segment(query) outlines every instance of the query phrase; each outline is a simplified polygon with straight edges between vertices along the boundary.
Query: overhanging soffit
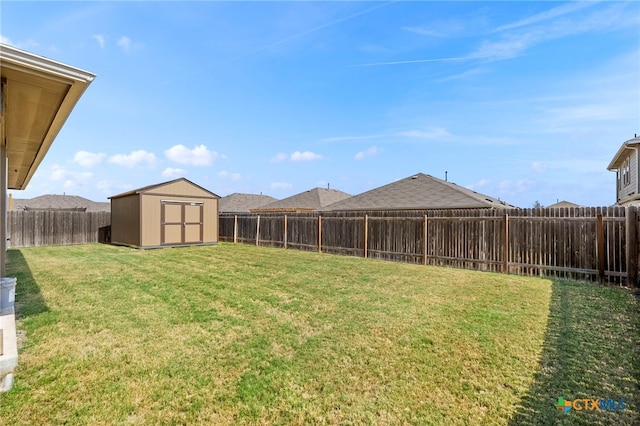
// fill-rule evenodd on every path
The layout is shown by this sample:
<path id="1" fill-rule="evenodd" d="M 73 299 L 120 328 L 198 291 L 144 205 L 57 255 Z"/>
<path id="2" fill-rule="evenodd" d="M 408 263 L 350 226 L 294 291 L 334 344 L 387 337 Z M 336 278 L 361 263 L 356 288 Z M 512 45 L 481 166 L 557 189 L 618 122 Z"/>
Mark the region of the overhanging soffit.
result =
<path id="1" fill-rule="evenodd" d="M 24 189 L 27 185 L 65 122 L 79 99 L 94 78 L 94 74 L 0 43 L 0 67 L 3 89 L 3 105 L 2 116 L 4 127 L 4 140 L 0 142 L 6 144 L 8 163 L 8 172 L 7 181 L 9 189 Z"/>

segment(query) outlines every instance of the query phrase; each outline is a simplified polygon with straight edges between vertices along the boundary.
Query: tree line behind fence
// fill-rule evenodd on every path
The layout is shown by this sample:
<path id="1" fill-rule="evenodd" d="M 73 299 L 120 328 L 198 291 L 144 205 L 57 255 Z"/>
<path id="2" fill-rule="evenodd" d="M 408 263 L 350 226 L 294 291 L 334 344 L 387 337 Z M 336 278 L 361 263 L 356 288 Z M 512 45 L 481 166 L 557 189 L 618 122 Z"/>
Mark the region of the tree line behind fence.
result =
<path id="1" fill-rule="evenodd" d="M 324 252 L 423 264 L 516 274 L 636 285 L 638 273 L 638 216 L 635 207 L 604 207 L 600 208 L 551 209 L 400 211 L 243 214 L 239 215 L 220 214 L 220 241 L 225 241 Z"/>
<path id="2" fill-rule="evenodd" d="M 7 215 L 8 247 L 22 247 L 83 244 L 109 241 L 110 221 L 110 212 L 85 212 L 48 210 L 38 211 L 29 211 L 19 210 L 17 211 L 9 211 Z"/>

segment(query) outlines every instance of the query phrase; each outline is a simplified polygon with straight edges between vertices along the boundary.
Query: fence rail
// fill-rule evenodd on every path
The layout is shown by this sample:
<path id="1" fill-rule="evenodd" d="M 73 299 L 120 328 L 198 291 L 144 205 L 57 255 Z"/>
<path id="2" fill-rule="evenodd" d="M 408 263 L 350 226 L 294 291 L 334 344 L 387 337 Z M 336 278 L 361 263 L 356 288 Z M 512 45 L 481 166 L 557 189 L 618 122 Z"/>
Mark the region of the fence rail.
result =
<path id="1" fill-rule="evenodd" d="M 635 207 L 601 207 L 603 208 L 480 210 L 334 212 L 317 213 L 220 215 L 220 240 L 270 246 L 367 257 L 407 262 L 525 275 L 637 285 L 638 269 L 638 216 Z"/>
<path id="2" fill-rule="evenodd" d="M 110 226 L 110 212 L 42 211 L 20 211 L 9 211 L 7 215 L 8 247 L 23 247 L 80 244 L 100 242 L 105 242 L 105 227 Z"/>

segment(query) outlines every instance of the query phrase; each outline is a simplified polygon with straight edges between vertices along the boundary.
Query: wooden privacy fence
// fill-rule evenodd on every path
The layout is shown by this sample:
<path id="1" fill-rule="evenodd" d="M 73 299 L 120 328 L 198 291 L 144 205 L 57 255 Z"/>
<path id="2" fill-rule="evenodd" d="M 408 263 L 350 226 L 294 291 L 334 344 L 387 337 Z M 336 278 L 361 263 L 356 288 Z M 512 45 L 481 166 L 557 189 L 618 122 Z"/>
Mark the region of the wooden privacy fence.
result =
<path id="1" fill-rule="evenodd" d="M 550 209 L 406 211 L 337 212 L 273 214 L 220 215 L 220 241 L 226 241 L 367 257 L 415 263 L 525 275 L 637 285 L 638 269 L 638 216 L 635 207 L 605 207 L 599 208 Z"/>
<path id="2" fill-rule="evenodd" d="M 110 212 L 41 211 L 9 211 L 7 217 L 8 247 L 23 247 L 79 244 L 103 242 L 104 228 L 110 226 Z"/>

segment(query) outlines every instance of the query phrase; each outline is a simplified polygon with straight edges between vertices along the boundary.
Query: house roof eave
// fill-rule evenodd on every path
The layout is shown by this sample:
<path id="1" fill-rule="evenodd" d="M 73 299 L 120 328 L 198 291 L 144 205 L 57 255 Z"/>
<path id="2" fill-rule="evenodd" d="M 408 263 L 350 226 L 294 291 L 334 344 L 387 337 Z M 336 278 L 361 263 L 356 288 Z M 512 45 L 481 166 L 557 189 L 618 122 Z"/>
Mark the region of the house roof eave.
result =
<path id="1" fill-rule="evenodd" d="M 632 151 L 640 147 L 640 137 L 635 137 L 635 138 L 625 141 L 620 147 L 607 167 L 609 171 L 617 170 L 621 167 L 622 163 L 626 157 L 625 153 Z"/>

